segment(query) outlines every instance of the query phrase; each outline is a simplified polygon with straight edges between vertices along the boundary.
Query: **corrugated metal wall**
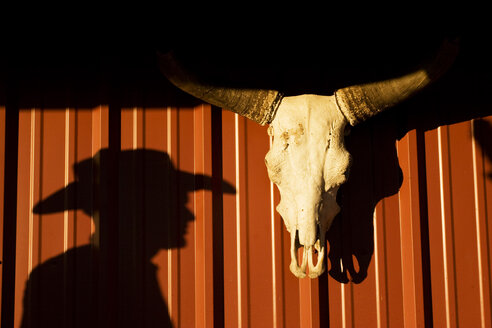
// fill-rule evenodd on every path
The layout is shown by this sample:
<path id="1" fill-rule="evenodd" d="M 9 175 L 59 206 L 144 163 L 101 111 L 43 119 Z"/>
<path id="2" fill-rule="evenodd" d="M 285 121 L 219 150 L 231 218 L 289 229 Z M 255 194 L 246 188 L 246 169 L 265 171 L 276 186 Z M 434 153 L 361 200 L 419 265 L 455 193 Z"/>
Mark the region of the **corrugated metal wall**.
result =
<path id="1" fill-rule="evenodd" d="M 289 271 L 289 236 L 274 208 L 280 197 L 268 179 L 263 159 L 271 144 L 265 128 L 225 111 L 205 105 L 189 108 L 113 108 L 103 105 L 92 108 L 22 108 L 17 112 L 0 108 L 0 132 L 5 143 L 0 143 L 0 211 L 5 210 L 0 227 L 6 230 L 3 246 L 2 322 L 13 320 L 15 327 L 119 326 L 140 327 L 171 325 L 175 327 L 413 327 L 418 326 L 453 327 L 491 327 L 491 232 L 492 178 L 491 145 L 492 117 L 444 125 L 429 130 L 412 129 L 400 140 L 384 119 L 354 129 L 346 144 L 355 157 L 349 183 L 341 189 L 339 201 L 344 209 L 328 233 L 329 253 L 326 273 L 318 279 L 296 279 Z"/>

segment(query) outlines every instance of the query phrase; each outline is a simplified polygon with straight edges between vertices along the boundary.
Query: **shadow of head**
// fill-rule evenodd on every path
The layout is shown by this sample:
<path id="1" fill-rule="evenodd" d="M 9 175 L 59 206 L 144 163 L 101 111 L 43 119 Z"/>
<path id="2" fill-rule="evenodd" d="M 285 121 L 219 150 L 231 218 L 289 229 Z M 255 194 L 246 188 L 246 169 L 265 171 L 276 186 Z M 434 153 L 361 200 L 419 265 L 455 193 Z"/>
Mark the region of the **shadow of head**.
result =
<path id="1" fill-rule="evenodd" d="M 105 224 L 109 216 L 116 214 L 118 227 L 107 227 L 118 232 L 119 238 L 144 238 L 149 255 L 155 254 L 159 249 L 181 247 L 186 243 L 184 239 L 188 223 L 195 218 L 190 209 L 194 208 L 189 203 L 189 193 L 200 190 L 229 193 L 235 193 L 235 187 L 223 181 L 215 181 L 213 177 L 201 174 L 193 174 L 177 170 L 170 159 L 169 155 L 163 152 L 143 149 L 129 151 L 111 152 L 104 148 L 93 157 L 76 163 L 73 168 L 75 177 L 75 181 L 48 196 L 34 206 L 33 213 L 46 214 L 79 209 L 95 220 L 96 229 Z M 101 234 L 99 238 L 105 238 Z"/>

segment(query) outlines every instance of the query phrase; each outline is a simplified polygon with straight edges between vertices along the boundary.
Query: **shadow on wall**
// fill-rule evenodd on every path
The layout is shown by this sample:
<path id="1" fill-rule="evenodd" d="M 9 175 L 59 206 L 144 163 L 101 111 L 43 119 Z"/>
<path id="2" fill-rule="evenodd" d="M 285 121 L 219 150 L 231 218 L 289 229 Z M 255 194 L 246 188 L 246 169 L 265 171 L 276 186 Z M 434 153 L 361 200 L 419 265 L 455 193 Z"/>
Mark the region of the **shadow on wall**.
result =
<path id="1" fill-rule="evenodd" d="M 379 119 L 367 124 L 363 124 L 352 129 L 351 133 L 346 139 L 346 146 L 352 157 L 352 164 L 348 181 L 340 188 L 337 200 L 341 207 L 341 212 L 335 219 L 330 229 L 327 233 L 327 237 L 330 247 L 328 258 L 330 262 L 328 273 L 338 282 L 347 283 L 351 281 L 355 283 L 361 283 L 367 276 L 368 270 L 374 251 L 374 240 L 373 213 L 378 202 L 384 198 L 397 193 L 403 182 L 403 175 L 399 165 L 395 144 L 397 139 L 397 128 L 391 115 L 382 115 Z"/>
<path id="2" fill-rule="evenodd" d="M 75 182 L 49 196 L 34 206 L 33 213 L 44 214 L 80 209 L 94 219 L 95 232 L 91 237 L 91 244 L 73 248 L 64 253 L 41 264 L 32 271 L 25 289 L 22 327 L 82 327 L 101 326 L 136 327 L 143 325 L 147 327 L 171 327 L 172 323 L 156 277 L 158 269 L 151 261 L 159 250 L 184 247 L 188 223 L 195 218 L 186 207 L 188 200 L 188 192 L 203 189 L 221 193 L 235 193 L 235 188 L 225 182 L 215 181 L 210 176 L 188 174 L 175 169 L 166 153 L 148 150 L 124 151 L 111 154 L 108 149 L 103 149 L 95 157 L 74 164 Z M 117 181 L 111 181 L 112 172 L 117 172 Z M 81 220 L 74 214 L 74 221 Z"/>
<path id="3" fill-rule="evenodd" d="M 492 125 L 490 122 L 483 120 L 476 120 L 474 127 L 474 138 L 479 144 L 484 154 L 484 157 L 488 159 L 488 161 L 492 163 Z M 486 172 L 486 174 L 489 179 L 492 179 L 492 171 Z"/>

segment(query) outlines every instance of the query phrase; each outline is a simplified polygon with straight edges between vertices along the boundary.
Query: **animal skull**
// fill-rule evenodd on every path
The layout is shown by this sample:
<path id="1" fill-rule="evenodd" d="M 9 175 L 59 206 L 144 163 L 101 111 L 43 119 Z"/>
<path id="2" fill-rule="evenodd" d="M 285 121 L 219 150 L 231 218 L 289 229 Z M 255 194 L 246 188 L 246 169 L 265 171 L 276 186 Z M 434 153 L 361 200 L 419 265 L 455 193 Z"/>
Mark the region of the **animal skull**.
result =
<path id="1" fill-rule="evenodd" d="M 325 271 L 323 265 L 325 254 L 325 234 L 340 209 L 336 201 L 337 189 L 346 181 L 350 162 L 350 155 L 344 147 L 344 132 L 347 124 L 354 126 L 401 102 L 417 93 L 439 78 L 452 64 L 458 52 L 458 43 L 445 41 L 434 59 L 414 71 L 391 79 L 350 86 L 337 90 L 330 96 L 306 95 L 285 98 L 278 90 L 258 89 L 247 89 L 221 85 L 205 76 L 195 74 L 177 60 L 172 52 L 160 56 L 160 66 L 162 71 L 173 84 L 194 96 L 221 108 L 228 109 L 262 125 L 270 123 L 269 134 L 274 137 L 273 146 L 266 156 L 265 161 L 270 179 L 278 186 L 281 194 L 281 202 L 277 207 L 291 236 L 291 260 L 290 269 L 298 277 L 304 277 L 309 263 L 309 278 L 317 277 Z M 304 246 L 302 262 L 299 266 L 296 254 L 301 245 Z M 317 265 L 313 263 L 313 254 L 316 250 L 318 254 Z"/>
<path id="2" fill-rule="evenodd" d="M 347 121 L 339 109 L 334 96 L 303 95 L 294 97 L 285 97 L 278 108 L 276 116 L 268 130 L 273 139 L 273 144 L 265 159 L 270 180 L 277 185 L 281 195 L 281 200 L 277 208 L 291 237 L 291 259 L 290 270 L 298 277 L 304 277 L 306 273 L 306 266 L 309 265 L 309 277 L 315 278 L 324 272 L 325 234 L 340 209 L 336 201 L 337 191 L 346 180 L 350 161 L 350 155 L 344 145 L 344 134 Z M 300 267 L 296 254 L 301 245 L 305 247 Z M 316 250 L 318 254 L 317 265 L 313 264 L 313 254 Z"/>

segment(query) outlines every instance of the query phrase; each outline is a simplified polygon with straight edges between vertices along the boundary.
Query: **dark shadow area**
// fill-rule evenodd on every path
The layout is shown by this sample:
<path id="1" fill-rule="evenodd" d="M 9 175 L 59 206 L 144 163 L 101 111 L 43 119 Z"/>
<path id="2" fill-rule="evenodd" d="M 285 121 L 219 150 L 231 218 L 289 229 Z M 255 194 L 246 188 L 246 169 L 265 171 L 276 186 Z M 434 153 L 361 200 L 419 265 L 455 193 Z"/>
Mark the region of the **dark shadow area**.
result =
<path id="1" fill-rule="evenodd" d="M 277 89 L 288 95 L 307 93 L 328 94 L 341 87 L 395 76 L 414 67 L 435 50 L 444 34 L 460 34 L 451 24 L 454 17 L 437 19 L 430 13 L 420 14 L 418 28 L 411 17 L 407 17 L 400 11 L 357 10 L 351 6 L 343 6 L 338 10 L 346 14 L 326 16 L 324 9 L 319 12 L 308 9 L 310 18 L 300 25 L 298 20 L 303 8 L 297 8 L 293 16 L 279 15 L 250 18 L 245 21 L 235 15 L 212 13 L 206 20 L 198 19 L 187 10 L 167 8 L 163 17 L 147 18 L 143 25 L 122 20 L 116 25 L 104 23 L 106 17 L 99 17 L 94 25 L 61 17 L 50 22 L 48 17 L 23 17 L 24 25 L 4 37 L 0 57 L 0 105 L 5 104 L 5 98 L 14 91 L 19 94 L 19 108 L 88 108 L 102 104 L 117 103 L 123 107 L 193 106 L 197 100 L 176 89 L 160 74 L 157 63 L 157 53 L 174 49 L 180 58 L 194 70 L 215 78 L 220 83 L 239 88 L 262 88 Z M 406 13 L 412 12 L 411 8 L 405 8 Z"/>
<path id="2" fill-rule="evenodd" d="M 46 50 L 34 56 L 27 49 L 17 48 L 8 50 L 0 58 L 0 105 L 5 105 L 9 97 L 16 96 L 19 109 L 34 108 L 62 109 L 66 107 L 88 109 L 101 105 L 119 106 L 123 108 L 142 107 L 150 108 L 172 106 L 186 108 L 200 104 L 200 101 L 176 88 L 162 76 L 157 67 L 156 49 L 148 46 L 133 44 L 129 44 L 129 48 L 138 47 L 129 51 L 124 48 L 98 48 L 95 44 L 68 45 L 66 50 L 55 47 Z"/>
<path id="3" fill-rule="evenodd" d="M 41 214 L 40 220 L 49 220 L 41 215 L 78 209 L 94 218 L 95 233 L 91 237 L 91 243 L 70 249 L 65 253 L 44 262 L 32 271 L 25 289 L 22 327 L 168 327 L 172 326 L 156 275 L 158 269 L 151 261 L 159 250 L 184 247 L 188 223 L 195 218 L 186 207 L 189 192 L 202 189 L 212 190 L 214 197 L 227 193 L 235 193 L 234 187 L 227 183 L 208 176 L 192 174 L 176 170 L 166 153 L 148 150 L 120 151 L 114 159 L 105 148 L 92 158 L 74 164 L 75 181 L 42 200 L 34 206 L 33 213 Z M 118 170 L 118 182 L 116 187 L 108 181 L 109 171 Z M 75 215 L 70 224 L 75 227 L 87 219 Z M 117 214 L 116 226 L 108 226 L 108 217 Z M 117 203 L 113 204 L 107 199 L 111 193 L 116 193 Z M 77 239 L 77 229 L 75 228 L 73 238 Z"/>
<path id="4" fill-rule="evenodd" d="M 484 157 L 490 162 L 492 162 L 492 125 L 490 122 L 483 120 L 476 120 L 474 127 L 474 136 L 473 136 L 480 146 L 484 154 Z M 486 176 L 490 179 L 492 179 L 492 171 L 488 171 L 490 172 L 486 172 Z"/>
<path id="5" fill-rule="evenodd" d="M 370 124 L 363 124 L 353 129 L 350 135 L 346 139 L 346 145 L 353 158 L 348 182 L 339 189 L 338 202 L 341 206 L 341 212 L 335 219 L 327 235 L 330 246 L 330 251 L 328 257 L 330 264 L 329 274 L 335 279 L 340 282 L 346 283 L 350 281 L 357 283 L 364 281 L 374 252 L 374 238 L 373 215 L 375 207 L 379 201 L 386 197 L 397 193 L 403 181 L 403 175 L 398 163 L 397 151 L 395 146 L 397 133 L 396 125 L 392 124 L 394 118 L 393 115 L 382 114 L 381 118 Z"/>
<path id="6" fill-rule="evenodd" d="M 178 44 L 174 49 L 176 56 L 188 70 L 215 82 L 219 86 L 235 87 L 240 89 L 257 88 L 278 90 L 289 96 L 303 94 L 318 94 L 331 95 L 336 90 L 347 86 L 381 80 L 399 76 L 412 70 L 437 50 L 443 38 L 447 36 L 445 29 L 423 31 L 402 32 L 403 21 L 398 25 L 401 35 L 397 36 L 380 26 L 373 25 L 363 26 L 362 22 L 351 22 L 354 28 L 365 29 L 364 33 L 354 33 L 340 28 L 335 21 L 324 21 L 322 28 L 291 26 L 285 29 L 273 29 L 272 35 L 250 35 L 247 31 L 235 37 L 224 37 L 220 32 L 213 39 L 199 40 L 184 44 Z M 453 30 L 452 37 L 456 36 Z"/>

